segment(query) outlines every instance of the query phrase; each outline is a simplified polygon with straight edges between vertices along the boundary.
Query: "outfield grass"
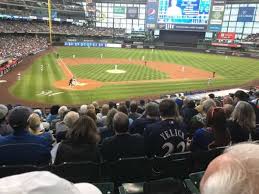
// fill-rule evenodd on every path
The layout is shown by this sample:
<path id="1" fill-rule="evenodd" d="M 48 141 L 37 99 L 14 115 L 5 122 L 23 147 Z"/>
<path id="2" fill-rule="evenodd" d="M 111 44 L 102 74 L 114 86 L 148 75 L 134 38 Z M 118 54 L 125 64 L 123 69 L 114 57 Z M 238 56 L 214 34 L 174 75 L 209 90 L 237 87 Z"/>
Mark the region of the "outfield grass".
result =
<path id="1" fill-rule="evenodd" d="M 19 81 L 9 89 L 12 94 L 22 99 L 52 104 L 56 103 L 69 104 L 78 104 L 90 102 L 94 100 L 125 99 L 132 97 L 184 91 L 188 91 L 196 89 L 208 89 L 207 82 L 203 80 L 191 81 L 182 81 L 159 83 L 148 83 L 112 85 L 107 85 L 92 91 L 65 91 L 53 88 L 54 81 L 64 79 L 63 73 L 56 62 L 54 54 L 48 54 L 33 63 L 31 67 L 23 74 L 21 80 Z M 71 58 L 74 53 L 76 57 L 91 58 L 95 57 L 100 58 L 101 53 L 104 58 L 122 58 L 141 59 L 144 55 L 146 60 L 166 62 L 190 66 L 212 72 L 215 71 L 217 76 L 221 75 L 224 79 L 216 79 L 211 87 L 232 86 L 244 83 L 251 80 L 259 78 L 259 61 L 254 59 L 234 57 L 228 57 L 228 59 L 221 55 L 204 54 L 188 52 L 156 50 L 136 49 L 123 49 L 101 48 L 74 48 L 63 47 L 58 49 L 62 58 Z M 137 80 L 145 71 L 145 75 L 153 77 L 152 79 L 164 79 L 165 74 L 148 68 L 140 67 L 145 69 L 136 70 L 137 67 L 132 69 L 132 75 L 127 78 L 123 75 L 120 79 L 116 79 L 113 74 L 107 81 L 130 80 Z M 88 69 L 87 75 L 81 75 L 85 78 L 93 79 L 101 81 L 105 81 L 101 73 L 91 73 L 90 71 L 96 68 L 103 68 L 102 65 L 95 65 Z M 49 91 L 56 92 L 65 92 L 56 96 L 40 95 L 36 95 L 44 91 Z M 80 73 L 85 72 L 81 69 L 81 65 L 76 67 L 70 67 L 72 71 L 81 77 Z M 42 73 L 40 70 L 40 64 L 47 64 Z"/>
<path id="2" fill-rule="evenodd" d="M 127 72 L 120 74 L 111 74 L 106 72 L 106 70 L 111 70 L 115 69 L 114 64 L 103 64 L 105 65 L 99 64 L 82 64 L 80 65 L 75 65 L 69 66 L 70 69 L 74 75 L 78 78 L 90 79 L 104 82 L 111 81 L 124 81 L 145 80 L 154 80 L 170 78 L 167 74 L 144 66 L 131 64 L 121 64 L 117 66 L 118 68 Z"/>

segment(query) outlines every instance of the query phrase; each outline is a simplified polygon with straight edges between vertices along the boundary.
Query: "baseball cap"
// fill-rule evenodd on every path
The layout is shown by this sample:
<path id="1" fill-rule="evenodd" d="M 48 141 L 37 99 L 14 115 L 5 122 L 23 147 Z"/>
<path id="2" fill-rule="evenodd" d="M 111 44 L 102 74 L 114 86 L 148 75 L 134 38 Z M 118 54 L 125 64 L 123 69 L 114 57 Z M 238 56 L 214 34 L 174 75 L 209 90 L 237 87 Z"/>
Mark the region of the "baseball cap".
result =
<path id="1" fill-rule="evenodd" d="M 25 128 L 27 126 L 27 122 L 29 117 L 32 112 L 33 111 L 29 108 L 24 106 L 18 106 L 11 110 L 9 115 L 8 117 L 8 121 L 11 127 L 14 128 Z"/>
<path id="2" fill-rule="evenodd" d="M 93 185 L 88 183 L 84 183 L 74 184 L 47 171 L 36 171 L 32 172 L 16 175 L 11 176 L 0 179 L 0 188 L 1 194 L 103 194 L 98 188 Z"/>
<path id="3" fill-rule="evenodd" d="M 7 115 L 8 111 L 8 109 L 5 105 L 1 104 L 0 105 L 0 119 L 2 119 Z"/>

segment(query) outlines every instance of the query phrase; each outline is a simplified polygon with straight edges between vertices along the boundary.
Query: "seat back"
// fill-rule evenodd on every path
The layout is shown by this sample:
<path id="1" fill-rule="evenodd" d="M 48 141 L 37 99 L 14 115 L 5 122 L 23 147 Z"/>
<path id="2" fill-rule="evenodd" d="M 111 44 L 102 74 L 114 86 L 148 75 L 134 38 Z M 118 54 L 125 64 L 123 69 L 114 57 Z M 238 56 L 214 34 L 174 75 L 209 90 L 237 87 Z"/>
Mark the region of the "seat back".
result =
<path id="1" fill-rule="evenodd" d="M 96 163 L 90 162 L 64 162 L 64 163 L 57 165 L 53 165 L 51 168 L 51 172 L 57 175 L 74 183 L 83 182 L 99 182 L 100 178 L 100 165 Z"/>
<path id="2" fill-rule="evenodd" d="M 32 165 L 1 165 L 0 168 L 0 178 L 1 178 L 14 175 L 19 174 L 25 173 L 28 172 L 37 171 L 40 169 L 36 166 Z"/>
<path id="3" fill-rule="evenodd" d="M 101 182 L 99 183 L 93 183 L 93 185 L 95 185 L 102 193 L 103 194 L 113 194 L 115 193 L 114 188 L 114 183 L 110 182 Z"/>
<path id="4" fill-rule="evenodd" d="M 51 156 L 50 155 L 50 151 L 44 146 L 40 144 L 32 143 L 21 143 L 17 144 L 8 144 L 0 146 L 0 164 L 5 165 L 24 165 L 28 164 L 29 165 L 47 165 L 50 161 Z"/>
<path id="5" fill-rule="evenodd" d="M 200 194 L 200 191 L 199 190 L 193 183 L 190 179 L 185 179 L 184 182 L 186 186 L 191 193 L 192 194 Z"/>
<path id="6" fill-rule="evenodd" d="M 191 173 L 189 176 L 190 179 L 194 185 L 198 188 L 199 188 L 200 182 L 204 174 L 204 171 L 200 171 L 202 172 Z"/>
<path id="7" fill-rule="evenodd" d="M 117 183 L 132 182 L 138 182 L 148 180 L 151 174 L 151 160 L 146 157 L 134 157 L 130 158 L 122 158 L 116 161 L 110 162 L 105 162 L 102 167 L 103 177 L 110 177 L 112 181 Z"/>
<path id="8" fill-rule="evenodd" d="M 167 194 L 192 194 L 186 186 L 185 183 L 180 180 L 176 179 L 169 177 L 171 178 L 168 178 L 146 182 L 144 183 L 143 188 L 144 194 L 162 194 L 160 193 Z"/>
<path id="9" fill-rule="evenodd" d="M 188 177 L 189 174 L 191 169 L 191 153 L 189 152 L 185 152 L 183 153 L 177 153 L 162 157 L 155 156 L 153 161 L 152 170 L 153 174 L 155 178 L 163 178 L 170 177 L 179 178 L 183 178 Z"/>
<path id="10" fill-rule="evenodd" d="M 207 167 L 210 162 L 215 158 L 223 153 L 223 152 L 226 147 L 220 147 L 207 151 L 198 152 L 194 152 L 192 153 L 193 167 L 192 172 L 205 171 Z"/>

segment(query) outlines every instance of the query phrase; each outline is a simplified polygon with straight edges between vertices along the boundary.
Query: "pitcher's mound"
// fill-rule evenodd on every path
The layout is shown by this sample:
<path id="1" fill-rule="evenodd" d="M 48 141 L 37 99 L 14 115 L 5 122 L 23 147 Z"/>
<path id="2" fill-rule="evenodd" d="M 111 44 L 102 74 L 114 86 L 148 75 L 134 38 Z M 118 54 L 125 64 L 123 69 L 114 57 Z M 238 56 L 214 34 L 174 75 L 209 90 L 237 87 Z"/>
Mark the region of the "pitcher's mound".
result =
<path id="1" fill-rule="evenodd" d="M 106 70 L 106 72 L 114 74 L 123 74 L 127 72 L 125 70 L 115 69 L 117 70 L 114 69 L 112 70 Z"/>
<path id="2" fill-rule="evenodd" d="M 54 85 L 56 88 L 68 90 L 79 90 L 77 91 L 84 90 L 92 90 L 102 86 L 103 85 L 102 82 L 100 82 L 93 80 L 77 79 L 76 85 L 72 86 L 67 85 L 69 84 L 69 80 L 60 80 L 55 82 Z"/>

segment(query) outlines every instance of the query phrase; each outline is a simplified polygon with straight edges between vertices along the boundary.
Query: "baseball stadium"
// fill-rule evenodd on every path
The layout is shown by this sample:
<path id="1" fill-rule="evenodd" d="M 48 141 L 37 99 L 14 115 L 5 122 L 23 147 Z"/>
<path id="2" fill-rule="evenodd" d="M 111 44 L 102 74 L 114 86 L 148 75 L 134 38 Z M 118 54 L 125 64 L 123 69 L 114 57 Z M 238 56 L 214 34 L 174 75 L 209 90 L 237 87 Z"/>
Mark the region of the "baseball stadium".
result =
<path id="1" fill-rule="evenodd" d="M 259 189 L 256 183 L 259 177 L 257 172 L 259 161 L 259 142 L 259 0 L 77 0 L 0 0 L 0 193 L 33 194 L 33 188 L 28 186 L 25 180 L 29 180 L 41 193 L 116 194 L 165 194 L 170 193 L 191 194 L 259 194 Z M 39 181 L 32 180 L 37 176 Z"/>

